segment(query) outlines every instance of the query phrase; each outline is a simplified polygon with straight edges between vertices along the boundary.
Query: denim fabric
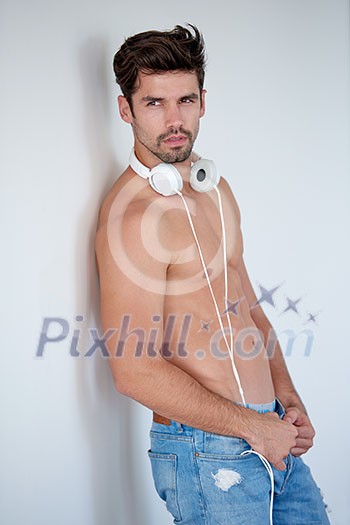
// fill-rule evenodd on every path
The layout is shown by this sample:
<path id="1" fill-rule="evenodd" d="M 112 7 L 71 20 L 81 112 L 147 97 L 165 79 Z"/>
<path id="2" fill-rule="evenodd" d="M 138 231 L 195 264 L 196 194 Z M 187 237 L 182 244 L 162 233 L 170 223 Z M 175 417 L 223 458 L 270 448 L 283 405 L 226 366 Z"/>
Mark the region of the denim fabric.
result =
<path id="1" fill-rule="evenodd" d="M 271 483 L 268 473 L 259 457 L 253 454 L 241 456 L 242 452 L 251 448 L 245 440 L 207 432 L 172 421 L 169 426 L 153 422 L 150 432 L 150 443 L 151 447 L 148 451 L 156 491 L 173 517 L 174 524 L 211 525 L 269 525 L 269 514 Z M 302 459 L 290 455 L 285 459 L 286 471 L 279 471 L 273 468 L 274 480 L 274 495 L 273 518 L 274 525 L 330 525 L 322 498 L 308 467 Z M 276 399 L 276 412 L 283 418 L 284 409 Z"/>

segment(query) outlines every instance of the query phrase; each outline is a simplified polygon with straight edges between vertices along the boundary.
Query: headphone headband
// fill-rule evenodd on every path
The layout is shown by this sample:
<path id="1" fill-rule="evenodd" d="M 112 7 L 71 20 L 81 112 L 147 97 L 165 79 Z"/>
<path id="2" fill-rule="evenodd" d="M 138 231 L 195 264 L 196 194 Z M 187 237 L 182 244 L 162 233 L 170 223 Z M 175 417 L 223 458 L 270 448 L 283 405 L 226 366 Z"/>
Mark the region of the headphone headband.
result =
<path id="1" fill-rule="evenodd" d="M 183 186 L 183 181 L 179 172 L 172 163 L 161 163 L 150 169 L 144 165 L 136 156 L 134 148 L 132 148 L 129 159 L 129 163 L 131 167 L 138 175 L 147 180 L 153 189 L 164 196 L 168 196 L 176 194 L 182 190 Z M 191 165 L 190 184 L 195 191 L 202 192 L 206 192 L 211 190 L 218 185 L 220 179 L 213 161 L 199 157 L 196 153 L 192 152 L 192 157 L 196 161 Z"/>
<path id="2" fill-rule="evenodd" d="M 137 159 L 134 149 L 132 147 L 129 158 L 129 163 L 131 167 L 136 173 L 142 177 L 142 178 L 146 179 L 150 178 L 151 170 L 141 163 L 138 158 Z"/>

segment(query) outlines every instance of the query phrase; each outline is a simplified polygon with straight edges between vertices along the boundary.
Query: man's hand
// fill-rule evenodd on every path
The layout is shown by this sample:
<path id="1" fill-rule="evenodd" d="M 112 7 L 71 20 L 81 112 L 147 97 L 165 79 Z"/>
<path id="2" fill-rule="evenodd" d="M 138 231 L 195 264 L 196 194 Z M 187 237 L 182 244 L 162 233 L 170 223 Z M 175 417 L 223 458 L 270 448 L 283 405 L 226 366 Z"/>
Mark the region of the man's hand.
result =
<path id="1" fill-rule="evenodd" d="M 254 414 L 254 419 L 252 423 L 254 430 L 254 435 L 251 435 L 247 440 L 254 450 L 262 455 L 278 470 L 285 470 L 286 467 L 283 459 L 287 457 L 290 451 L 296 447 L 298 431 L 292 423 L 280 419 L 276 413 L 267 413 L 265 414 Z"/>
<path id="2" fill-rule="evenodd" d="M 307 414 L 296 407 L 290 407 L 286 409 L 286 413 L 283 419 L 286 422 L 292 423 L 297 430 L 298 434 L 296 440 L 296 445 L 292 447 L 290 451 L 292 455 L 296 456 L 300 456 L 308 451 L 313 445 L 313 440 L 315 436 L 315 431 Z"/>

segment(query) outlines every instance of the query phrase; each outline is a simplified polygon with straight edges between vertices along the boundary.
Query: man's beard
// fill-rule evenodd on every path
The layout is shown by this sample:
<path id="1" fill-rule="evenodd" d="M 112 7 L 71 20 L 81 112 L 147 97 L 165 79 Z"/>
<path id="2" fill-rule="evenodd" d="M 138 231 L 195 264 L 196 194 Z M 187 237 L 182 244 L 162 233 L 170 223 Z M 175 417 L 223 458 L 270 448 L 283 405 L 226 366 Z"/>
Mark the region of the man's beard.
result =
<path id="1" fill-rule="evenodd" d="M 191 132 L 181 128 L 175 131 L 171 130 L 165 134 L 160 135 L 157 139 L 157 147 L 160 149 L 151 153 L 155 154 L 162 162 L 171 163 L 182 162 L 188 159 L 191 154 L 194 142 L 193 135 Z M 160 150 L 162 142 L 171 136 L 178 134 L 185 135 L 188 139 L 187 145 L 173 148 L 169 152 L 164 152 Z M 196 131 L 195 136 L 197 136 L 198 131 Z"/>
<path id="2" fill-rule="evenodd" d="M 155 151 L 149 150 L 164 163 L 176 163 L 183 162 L 188 159 L 192 152 L 193 144 L 192 142 L 188 142 L 187 146 L 182 146 L 178 148 L 173 148 L 167 152 L 159 151 Z"/>
<path id="3" fill-rule="evenodd" d="M 178 130 L 170 130 L 166 133 L 158 136 L 155 144 L 151 143 L 146 139 L 138 131 L 137 126 L 134 126 L 134 131 L 139 141 L 155 156 L 162 162 L 167 163 L 176 163 L 183 162 L 189 158 L 192 152 L 194 142 L 198 136 L 199 126 L 195 129 L 193 133 L 180 127 Z M 167 152 L 162 151 L 161 148 L 162 142 L 171 136 L 179 134 L 186 136 L 188 140 L 184 146 L 174 147 Z"/>

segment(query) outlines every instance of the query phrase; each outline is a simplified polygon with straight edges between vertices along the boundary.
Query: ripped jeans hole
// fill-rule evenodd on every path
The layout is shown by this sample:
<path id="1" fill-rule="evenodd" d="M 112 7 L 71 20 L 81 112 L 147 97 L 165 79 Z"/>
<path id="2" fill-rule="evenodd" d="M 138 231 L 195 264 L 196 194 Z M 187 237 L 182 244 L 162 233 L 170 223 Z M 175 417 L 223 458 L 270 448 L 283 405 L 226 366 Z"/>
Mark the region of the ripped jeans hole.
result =
<path id="1" fill-rule="evenodd" d="M 241 475 L 236 471 L 227 468 L 223 468 L 218 470 L 216 474 L 211 473 L 215 481 L 215 485 L 219 488 L 224 491 L 228 491 L 230 487 L 240 484 L 242 480 Z"/>

